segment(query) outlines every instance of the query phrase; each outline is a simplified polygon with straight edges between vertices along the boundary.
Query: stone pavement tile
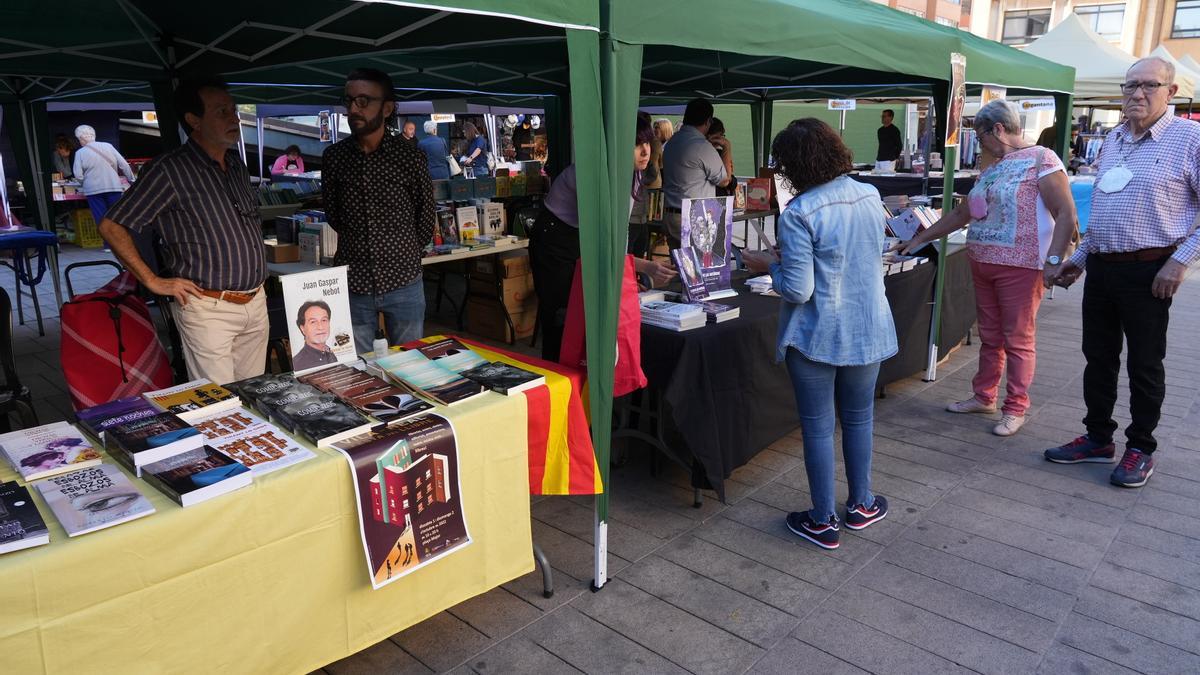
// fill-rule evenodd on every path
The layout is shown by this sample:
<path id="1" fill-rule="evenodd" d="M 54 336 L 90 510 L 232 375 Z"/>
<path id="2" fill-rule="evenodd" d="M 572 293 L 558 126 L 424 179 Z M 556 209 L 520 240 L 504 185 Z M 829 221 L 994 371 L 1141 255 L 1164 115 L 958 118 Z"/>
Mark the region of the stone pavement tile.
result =
<path id="1" fill-rule="evenodd" d="M 1166 474 L 1194 481 L 1200 481 L 1200 460 L 1200 453 L 1186 451 L 1178 449 L 1167 449 L 1160 458 L 1159 453 L 1155 452 L 1155 474 Z"/>
<path id="2" fill-rule="evenodd" d="M 901 441 L 884 436 L 875 435 L 873 445 L 873 451 L 875 455 L 885 455 L 935 469 L 951 474 L 958 475 L 964 474 L 971 470 L 977 464 L 974 460 L 928 448 L 909 442 Z"/>
<path id="3" fill-rule="evenodd" d="M 467 600 L 447 610 L 454 616 L 489 638 L 498 639 L 509 636 L 542 616 L 543 612 L 535 606 L 502 588 L 496 588 Z"/>
<path id="4" fill-rule="evenodd" d="M 800 622 L 797 618 L 749 596 L 656 555 L 652 555 L 625 570 L 620 576 L 621 580 L 760 647 L 767 648 L 789 633 Z"/>
<path id="5" fill-rule="evenodd" d="M 594 515 L 591 508 L 578 505 L 565 498 L 552 498 L 532 505 L 532 514 L 535 519 L 551 525 L 584 541 L 590 542 L 593 535 Z M 662 540 L 628 523 L 617 521 L 610 518 L 608 531 L 609 535 L 609 551 L 628 560 L 634 560 L 647 554 L 662 544 Z"/>
<path id="6" fill-rule="evenodd" d="M 422 675 L 434 672 L 398 646 L 390 640 L 385 640 L 355 654 L 326 666 L 323 670 L 331 675 L 374 675 L 380 673 L 394 673 L 398 675 Z"/>
<path id="7" fill-rule="evenodd" d="M 768 652 L 749 672 L 753 675 L 799 675 L 803 674 L 822 675 L 867 675 L 867 671 L 831 655 L 795 638 L 789 637 L 772 647 Z"/>
<path id="8" fill-rule="evenodd" d="M 993 516 L 976 510 L 963 508 L 947 503 L 940 503 L 927 513 L 927 521 L 975 534 L 1061 562 L 1083 569 L 1092 569 L 1102 556 L 1102 549 L 1047 532 L 1040 528 Z"/>
<path id="9" fill-rule="evenodd" d="M 517 635 L 516 639 L 528 640 L 575 668 L 588 673 L 605 674 L 618 673 L 634 675 L 655 674 L 685 675 L 688 671 L 568 605 L 544 617 Z M 608 587 L 600 593 L 608 593 Z"/>
<path id="10" fill-rule="evenodd" d="M 873 491 L 924 507 L 932 505 L 944 496 L 945 491 L 893 476 L 878 470 L 872 470 L 872 487 Z M 779 483 L 798 490 L 808 491 L 808 480 L 804 467 L 799 467 L 779 477 Z M 839 461 L 835 466 L 835 479 L 845 475 L 843 466 Z"/>
<path id="11" fill-rule="evenodd" d="M 1182 615 L 1200 619 L 1200 591 L 1167 581 L 1107 562 L 1102 562 L 1091 577 L 1090 585 L 1157 607 Z"/>
<path id="12" fill-rule="evenodd" d="M 803 540 L 790 531 L 785 524 L 787 512 L 753 500 L 747 500 L 730 508 L 722 516 L 748 526 L 756 528 L 773 536 L 801 543 L 816 550 L 819 554 L 836 559 L 856 567 L 866 563 L 881 550 L 882 545 L 857 537 L 847 537 L 843 539 L 845 543 L 839 549 L 831 551 L 821 549 Z"/>
<path id="13" fill-rule="evenodd" d="M 884 453 L 875 453 L 872 458 L 872 474 L 884 474 L 904 479 L 920 485 L 931 487 L 940 490 L 949 490 L 959 483 L 962 478 L 961 473 L 954 473 L 946 471 L 924 464 L 900 458 Z"/>
<path id="14" fill-rule="evenodd" d="M 963 666 L 982 673 L 998 673 L 1031 672 L 1036 666 L 1040 656 L 1034 651 L 1018 646 L 965 625 L 859 585 L 853 580 L 836 593 L 825 605 L 845 616 Z M 802 632 L 804 625 L 792 634 L 807 641 Z"/>
<path id="15" fill-rule="evenodd" d="M 777 474 L 788 471 L 802 464 L 802 460 L 793 455 L 774 450 L 769 446 L 750 459 L 750 463 Z M 800 445 L 801 452 L 800 456 L 802 459 L 802 442 Z"/>
<path id="16" fill-rule="evenodd" d="M 884 519 L 863 530 L 855 532 L 845 528 L 842 533 L 843 537 L 849 536 L 860 537 L 884 545 L 889 543 L 902 533 L 905 528 L 916 522 L 918 513 L 923 509 L 899 500 L 893 499 L 890 495 L 879 493 L 889 500 L 889 513 Z M 755 492 L 750 499 L 768 505 L 785 512 L 803 510 L 811 506 L 810 494 L 778 483 L 772 483 Z M 844 509 L 840 504 L 846 500 L 839 498 L 838 505 L 839 518 L 845 518 Z M 838 484 L 838 494 L 844 496 L 848 491 L 842 484 Z"/>
<path id="17" fill-rule="evenodd" d="M 696 520 L 686 517 L 675 511 L 662 508 L 633 495 L 624 495 L 619 498 L 614 495 L 609 502 L 609 511 L 610 529 L 613 523 L 627 524 L 660 540 L 670 539 L 696 526 Z M 586 508 L 592 508 L 590 497 Z"/>
<path id="18" fill-rule="evenodd" d="M 533 540 L 542 548 L 553 567 L 564 571 L 573 578 L 583 580 L 591 580 L 593 573 L 593 546 L 591 542 L 573 536 L 535 519 L 532 523 Z M 629 563 L 624 559 L 610 551 L 608 561 L 609 575 L 614 574 Z"/>
<path id="19" fill-rule="evenodd" d="M 693 492 L 690 488 L 682 487 L 673 483 L 649 476 L 641 471 L 619 472 L 614 469 L 611 480 L 610 506 L 627 498 L 635 498 L 660 509 L 694 521 L 706 520 L 727 508 L 710 492 L 701 494 L 702 504 L 700 508 L 693 507 Z"/>
<path id="20" fill-rule="evenodd" d="M 1012 523 L 1026 526 L 1035 531 L 1057 535 L 1065 539 L 1084 543 L 1101 550 L 1109 544 L 1116 532 L 1117 522 L 1105 526 L 1074 517 L 1072 513 L 1059 510 L 1049 510 L 997 495 L 978 491 L 966 486 L 954 490 L 940 506 L 952 505 L 987 514 Z"/>
<path id="21" fill-rule="evenodd" d="M 535 642 L 523 636 L 514 636 L 503 641 L 473 658 L 465 665 L 471 673 L 482 675 L 517 673 L 569 673 L 582 672 L 564 660 Z"/>
<path id="22" fill-rule="evenodd" d="M 1126 569 L 1134 570 L 1153 577 L 1187 587 L 1194 590 L 1200 590 L 1200 564 L 1186 561 L 1178 557 L 1149 550 L 1117 539 L 1113 543 L 1105 555 L 1105 561 Z"/>
<path id="23" fill-rule="evenodd" d="M 1196 481 L 1178 477 L 1168 474 L 1158 474 L 1156 470 L 1155 474 L 1151 479 L 1153 487 L 1157 490 L 1194 499 L 1200 499 L 1200 481 Z"/>
<path id="24" fill-rule="evenodd" d="M 1079 650 L 1057 641 L 1045 655 L 1038 669 L 1039 675 L 1061 675 L 1068 673 L 1083 675 L 1137 675 L 1137 671 L 1129 669 L 1089 653 Z"/>
<path id="25" fill-rule="evenodd" d="M 1081 651 L 1120 665 L 1145 673 L 1191 673 L 1200 672 L 1200 656 L 1133 634 L 1121 628 L 1074 613 L 1061 626 L 1058 637 L 1059 641 Z"/>
<path id="26" fill-rule="evenodd" d="M 746 641 L 618 579 L 611 582 L 600 592 L 583 596 L 572 603 L 572 607 L 693 673 L 725 673 L 745 671 L 758 659 L 763 650 Z"/>
<path id="27" fill-rule="evenodd" d="M 790 457 L 801 459 L 803 458 L 803 443 L 801 439 L 787 435 L 771 444 L 767 448 L 777 453 L 786 455 Z"/>
<path id="28" fill-rule="evenodd" d="M 1117 536 L 1120 541 L 1152 551 L 1176 557 L 1193 564 L 1200 564 L 1200 541 L 1195 539 L 1136 523 L 1129 523 L 1122 527 Z"/>
<path id="29" fill-rule="evenodd" d="M 1119 522 L 1124 518 L 1124 510 L 1089 501 L 1081 501 L 1080 497 L 1041 487 L 1018 480 L 983 472 L 979 472 L 969 477 L 964 483 L 965 488 L 987 494 L 1002 497 L 1077 520 L 1100 525 L 1109 525 Z"/>
<path id="30" fill-rule="evenodd" d="M 751 559 L 776 570 L 826 589 L 836 588 L 850 576 L 853 568 L 847 563 L 822 553 L 814 546 L 790 534 L 788 538 L 766 533 L 751 526 L 744 525 L 725 518 L 719 517 L 697 529 L 693 534 L 704 541 Z"/>
<path id="31" fill-rule="evenodd" d="M 920 646 L 892 636 L 888 633 L 834 612 L 823 607 L 805 620 L 793 633 L 793 637 L 814 647 L 818 650 L 873 673 L 886 673 L 890 675 L 927 675 L 931 673 L 967 673 L 971 671 Z M 835 598 L 830 606 L 838 607 Z"/>
<path id="32" fill-rule="evenodd" d="M 554 596 L 548 599 L 543 596 L 544 588 L 540 569 L 536 569 L 503 585 L 503 588 L 519 598 L 531 604 L 543 612 L 547 612 L 569 602 L 579 595 L 589 590 L 591 581 L 590 577 L 586 580 L 580 580 L 555 567 L 551 560 L 552 577 L 554 589 Z"/>
<path id="33" fill-rule="evenodd" d="M 1130 522 L 1150 526 L 1194 539 L 1200 540 L 1200 519 L 1180 512 L 1173 508 L 1163 508 L 1147 505 L 1143 500 L 1130 513 Z"/>
<path id="34" fill-rule="evenodd" d="M 925 522 L 907 530 L 905 538 L 929 547 L 991 568 L 1009 574 L 1069 593 L 1075 593 L 1086 584 L 1087 571 L 1033 552 L 963 530 L 930 522 Z"/>
<path id="35" fill-rule="evenodd" d="M 1190 617 L 1096 587 L 1089 587 L 1080 597 L 1074 609 L 1075 612 L 1194 654 L 1200 654 L 1200 622 L 1196 618 L 1197 612 Z M 1193 604 L 1193 609 L 1200 610 L 1200 605 Z"/>
<path id="36" fill-rule="evenodd" d="M 976 593 L 964 590 L 905 568 L 877 560 L 856 574 L 849 584 L 863 586 L 898 601 L 912 605 L 1030 651 L 1040 653 L 1050 646 L 1057 622 L 1036 616 Z"/>
<path id="37" fill-rule="evenodd" d="M 495 642 L 486 636 L 447 612 L 441 612 L 420 623 L 392 636 L 391 640 L 426 666 L 437 672 L 450 670 Z"/>
<path id="38" fill-rule="evenodd" d="M 978 460 L 992 455 L 995 451 L 995 443 L 984 445 L 973 443 L 966 443 L 959 440 L 937 435 L 916 432 L 908 427 L 895 424 L 882 420 L 877 417 L 873 425 L 876 438 L 882 437 L 909 443 L 915 443 L 924 448 L 972 460 Z"/>
<path id="39" fill-rule="evenodd" d="M 675 540 L 655 553 L 660 556 L 692 571 L 794 616 L 802 616 L 812 610 L 829 593 L 825 589 L 693 536 L 689 535 Z"/>
<path id="40" fill-rule="evenodd" d="M 880 560 L 976 594 L 1052 622 L 1061 621 L 1071 610 L 1074 596 L 1038 583 L 905 539 L 890 546 L 880 556 Z"/>
<path id="41" fill-rule="evenodd" d="M 1109 464 L 1088 464 L 1066 465 L 1046 461 L 1039 450 L 1036 455 L 1025 454 L 983 463 L 979 466 L 980 471 L 1060 493 L 1085 502 L 1092 502 L 1122 510 L 1130 509 L 1137 500 L 1136 491 L 1118 489 L 1109 484 L 1108 478 L 1114 466 Z"/>
<path id="42" fill-rule="evenodd" d="M 754 488 L 760 487 L 774 480 L 778 474 L 773 468 L 753 463 L 748 463 L 734 470 L 730 475 L 731 479 L 749 487 Z"/>

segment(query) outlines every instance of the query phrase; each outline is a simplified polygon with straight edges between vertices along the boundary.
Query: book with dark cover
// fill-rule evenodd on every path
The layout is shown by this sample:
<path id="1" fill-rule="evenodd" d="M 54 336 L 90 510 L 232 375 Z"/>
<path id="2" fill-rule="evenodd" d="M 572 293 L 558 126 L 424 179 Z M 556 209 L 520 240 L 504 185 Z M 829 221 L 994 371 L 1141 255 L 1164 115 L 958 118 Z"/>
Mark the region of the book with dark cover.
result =
<path id="1" fill-rule="evenodd" d="M 388 394 L 374 401 L 362 405 L 361 410 L 381 421 L 390 423 L 405 420 L 425 413 L 434 408 L 431 404 L 406 391 L 400 391 L 400 393 Z"/>
<path id="2" fill-rule="evenodd" d="M 701 263 L 693 247 L 688 246 L 677 249 L 672 249 L 670 253 L 678 271 L 681 280 L 684 299 L 689 302 L 696 302 L 708 297 L 708 292 L 701 271 Z"/>
<path id="3" fill-rule="evenodd" d="M 0 447 L 12 467 L 27 481 L 43 478 L 100 463 L 101 457 L 94 447 L 71 425 L 63 421 L 0 435 Z"/>
<path id="4" fill-rule="evenodd" d="M 144 466 L 144 475 L 146 480 L 182 507 L 187 507 L 251 484 L 253 475 L 245 465 L 206 445 Z"/>
<path id="5" fill-rule="evenodd" d="M 280 423 L 318 446 L 327 446 L 336 441 L 370 430 L 372 423 L 351 407 L 329 394 L 320 394 L 282 407 L 279 411 Z"/>
<path id="6" fill-rule="evenodd" d="M 49 543 L 49 533 L 45 523 L 31 497 L 27 487 L 20 485 L 14 481 L 0 483 L 0 554 L 46 544 Z"/>
<path id="7" fill-rule="evenodd" d="M 68 535 L 72 537 L 124 523 L 154 513 L 155 509 L 119 468 L 110 464 L 102 464 L 53 477 L 34 484 Z"/>
<path id="8" fill-rule="evenodd" d="M 320 390 L 307 384 L 294 381 L 291 385 L 277 389 L 268 394 L 261 396 L 256 402 L 255 407 L 272 422 L 280 425 L 289 431 L 293 431 L 290 424 L 282 419 L 281 410 L 287 406 L 321 394 Z"/>
<path id="9" fill-rule="evenodd" d="M 106 432 L 105 446 L 112 457 L 140 475 L 144 466 L 182 452 L 202 446 L 205 440 L 199 431 L 173 413 L 163 412 L 153 416 L 132 421 L 113 427 Z"/>
<path id="10" fill-rule="evenodd" d="M 267 374 L 246 379 L 226 385 L 227 388 L 236 393 L 246 405 L 257 407 L 257 401 L 261 397 L 276 393 L 295 384 L 296 380 L 291 373 L 283 374 Z"/>
<path id="11" fill-rule="evenodd" d="M 487 363 L 486 360 L 454 338 L 448 338 L 416 348 L 417 350 L 440 367 L 456 373 Z"/>
<path id="12" fill-rule="evenodd" d="M 503 362 L 490 362 L 459 373 L 464 377 L 499 393 L 511 396 L 537 386 L 545 384 L 545 377 Z"/>
<path id="13" fill-rule="evenodd" d="M 140 396 L 116 400 L 81 410 L 76 413 L 77 420 L 82 428 L 97 440 L 104 441 L 104 431 L 113 426 L 156 414 L 160 411 Z"/>

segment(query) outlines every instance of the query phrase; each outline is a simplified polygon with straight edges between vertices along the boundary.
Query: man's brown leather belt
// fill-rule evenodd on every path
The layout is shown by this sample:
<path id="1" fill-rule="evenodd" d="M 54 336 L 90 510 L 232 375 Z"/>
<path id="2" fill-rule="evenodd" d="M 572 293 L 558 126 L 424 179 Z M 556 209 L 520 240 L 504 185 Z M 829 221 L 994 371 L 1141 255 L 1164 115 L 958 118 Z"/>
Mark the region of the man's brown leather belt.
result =
<path id="1" fill-rule="evenodd" d="M 203 296 L 226 301 L 234 304 L 243 305 L 247 304 L 253 300 L 257 294 L 258 288 L 251 292 L 231 291 L 220 291 L 216 290 L 202 289 L 201 293 Z"/>
<path id="2" fill-rule="evenodd" d="M 1177 246 L 1173 246 L 1150 248 L 1129 252 L 1107 253 L 1101 253 L 1095 254 L 1099 259 L 1108 262 L 1145 262 L 1156 261 L 1169 256 L 1175 252 Z"/>

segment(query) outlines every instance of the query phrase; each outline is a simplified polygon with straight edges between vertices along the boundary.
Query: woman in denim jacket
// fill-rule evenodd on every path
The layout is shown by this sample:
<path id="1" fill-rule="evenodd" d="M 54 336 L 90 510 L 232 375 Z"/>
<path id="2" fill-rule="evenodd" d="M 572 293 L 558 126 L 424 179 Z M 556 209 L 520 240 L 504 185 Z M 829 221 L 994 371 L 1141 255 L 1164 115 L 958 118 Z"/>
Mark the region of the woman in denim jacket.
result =
<path id="1" fill-rule="evenodd" d="M 775 290 L 782 298 L 776 360 L 785 362 L 794 387 L 803 434 L 805 463 L 813 509 L 787 515 L 787 526 L 798 535 L 825 549 L 838 548 L 842 523 L 835 511 L 834 458 L 834 433 L 837 417 L 841 420 L 843 454 L 849 489 L 845 526 L 858 531 L 887 516 L 887 500 L 871 493 L 871 471 L 874 397 L 880 362 L 897 353 L 897 337 L 884 287 L 881 261 L 885 222 L 877 189 L 847 177 L 852 167 L 850 151 L 830 126 L 818 119 L 798 119 L 777 135 L 771 147 L 777 170 L 797 195 L 777 218 L 779 252 L 742 255 L 752 272 L 770 272 Z"/>

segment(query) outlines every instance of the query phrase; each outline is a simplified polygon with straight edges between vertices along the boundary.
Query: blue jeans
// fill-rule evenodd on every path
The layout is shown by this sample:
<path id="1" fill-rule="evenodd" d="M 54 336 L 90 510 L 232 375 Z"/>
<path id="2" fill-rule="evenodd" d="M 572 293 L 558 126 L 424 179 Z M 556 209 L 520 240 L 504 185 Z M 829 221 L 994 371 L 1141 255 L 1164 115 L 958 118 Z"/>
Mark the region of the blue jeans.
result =
<path id="1" fill-rule="evenodd" d="M 124 193 L 120 191 L 114 191 L 88 195 L 86 199 L 97 227 L 98 227 L 109 209 L 118 202 Z"/>
<path id="2" fill-rule="evenodd" d="M 879 371 L 879 363 L 862 366 L 835 366 L 810 360 L 794 349 L 788 348 L 785 361 L 794 388 L 802 429 L 805 464 L 813 506 L 810 515 L 814 522 L 826 524 L 835 513 L 834 454 L 834 434 L 837 417 L 841 420 L 843 453 L 849 493 L 847 505 L 870 505 L 874 500 L 870 487 L 873 435 L 873 412 L 875 389 Z"/>
<path id="3" fill-rule="evenodd" d="M 409 284 L 376 296 L 350 293 L 350 309 L 356 347 L 360 354 L 372 351 L 378 323 L 378 314 L 383 313 L 389 345 L 399 345 L 423 337 L 423 321 L 426 307 L 423 278 L 419 277 Z"/>

